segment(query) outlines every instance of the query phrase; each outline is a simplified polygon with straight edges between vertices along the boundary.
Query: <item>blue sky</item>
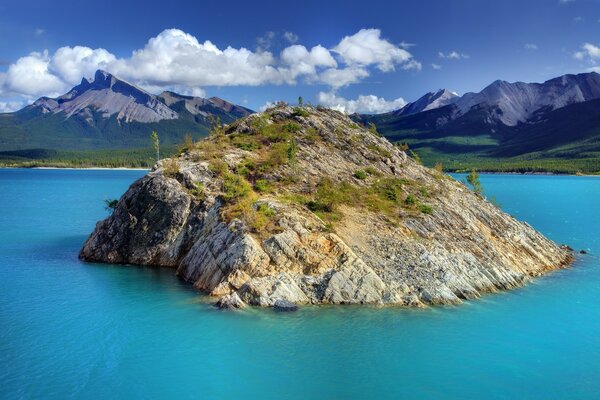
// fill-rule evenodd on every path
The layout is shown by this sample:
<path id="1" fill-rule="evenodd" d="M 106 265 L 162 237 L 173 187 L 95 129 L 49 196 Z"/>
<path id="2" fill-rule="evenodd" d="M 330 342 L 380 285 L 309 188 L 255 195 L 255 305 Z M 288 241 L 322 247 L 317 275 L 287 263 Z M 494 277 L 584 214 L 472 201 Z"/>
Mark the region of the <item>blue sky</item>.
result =
<path id="1" fill-rule="evenodd" d="M 42 95 L 57 96 L 100 67 L 157 94 L 164 89 L 206 96 L 218 96 L 257 110 L 270 101 L 283 100 L 294 102 L 300 94 L 307 101 L 362 112 L 380 112 L 399 107 L 406 101 L 412 101 L 428 91 L 444 88 L 457 92 L 478 91 L 496 79 L 533 82 L 546 80 L 558 75 L 593 70 L 600 61 L 600 0 L 555 0 L 517 1 L 449 0 L 342 2 L 324 1 L 203 2 L 199 1 L 105 1 L 87 4 L 67 1 L 8 1 L 0 4 L 0 111 L 13 110 Z"/>

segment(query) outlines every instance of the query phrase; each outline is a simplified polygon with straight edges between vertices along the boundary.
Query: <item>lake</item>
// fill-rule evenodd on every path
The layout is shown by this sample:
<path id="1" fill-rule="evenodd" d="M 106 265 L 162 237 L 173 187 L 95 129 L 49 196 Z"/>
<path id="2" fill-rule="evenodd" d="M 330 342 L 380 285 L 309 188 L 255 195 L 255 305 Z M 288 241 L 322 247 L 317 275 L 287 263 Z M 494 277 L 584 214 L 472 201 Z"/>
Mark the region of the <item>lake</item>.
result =
<path id="1" fill-rule="evenodd" d="M 599 398 L 600 386 L 600 177 L 482 175 L 481 180 L 487 196 L 494 196 L 504 210 L 529 223 L 555 241 L 590 252 L 579 257 L 572 268 L 548 274 L 519 290 L 490 295 L 456 306 L 413 309 L 348 306 L 305 307 L 296 313 L 282 314 L 260 309 L 226 312 L 214 309 L 207 298 L 176 278 L 173 270 L 141 267 L 86 264 L 77 259 L 79 249 L 97 221 L 107 216 L 103 200 L 119 197 L 144 171 L 101 171 L 0 169 L 0 398 L 119 398 L 293 399 L 390 398 L 421 399 L 570 399 Z"/>

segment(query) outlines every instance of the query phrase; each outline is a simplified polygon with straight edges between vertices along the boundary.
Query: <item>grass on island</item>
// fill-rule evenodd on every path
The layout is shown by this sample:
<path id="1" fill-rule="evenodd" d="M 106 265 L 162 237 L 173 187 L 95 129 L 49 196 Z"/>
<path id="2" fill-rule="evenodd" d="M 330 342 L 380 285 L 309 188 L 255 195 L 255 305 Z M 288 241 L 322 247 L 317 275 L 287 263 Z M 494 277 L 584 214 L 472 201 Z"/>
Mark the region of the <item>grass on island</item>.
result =
<path id="1" fill-rule="evenodd" d="M 277 226 L 274 222 L 278 212 L 269 207 L 267 202 L 258 200 L 271 198 L 285 203 L 303 206 L 321 218 L 330 227 L 343 216 L 340 211 L 341 205 L 364 209 L 385 215 L 392 222 L 404 213 L 433 214 L 434 208 L 426 203 L 430 193 L 424 188 L 418 188 L 416 182 L 390 177 L 385 177 L 373 167 L 357 170 L 341 181 L 334 181 L 326 177 L 319 180 L 315 187 L 308 189 L 300 182 L 301 174 L 297 167 L 297 155 L 300 144 L 309 145 L 325 140 L 318 134 L 307 128 L 301 131 L 301 127 L 292 119 L 275 123 L 268 123 L 266 115 L 252 121 L 252 132 L 225 134 L 223 127 L 214 127 L 207 140 L 194 143 L 189 141 L 182 149 L 193 159 L 207 161 L 214 176 L 220 180 L 222 196 L 227 202 L 221 211 L 225 220 L 241 219 L 255 234 L 262 235 L 276 232 Z M 223 160 L 223 155 L 235 148 L 252 151 L 252 156 L 245 156 L 233 171 Z M 178 176 L 177 162 L 165 166 L 165 173 L 174 177 Z M 204 196 L 203 187 L 193 187 L 189 193 L 200 199 Z M 307 111 L 297 107 L 294 116 L 303 116 Z"/>

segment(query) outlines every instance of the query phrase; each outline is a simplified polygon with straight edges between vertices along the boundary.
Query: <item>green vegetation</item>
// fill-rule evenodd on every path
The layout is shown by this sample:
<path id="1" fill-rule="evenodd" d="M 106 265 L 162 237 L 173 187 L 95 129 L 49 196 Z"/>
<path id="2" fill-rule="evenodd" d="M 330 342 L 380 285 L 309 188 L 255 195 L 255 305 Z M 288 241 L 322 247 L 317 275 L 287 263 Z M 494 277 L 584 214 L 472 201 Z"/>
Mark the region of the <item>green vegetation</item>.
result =
<path id="1" fill-rule="evenodd" d="M 418 153 L 410 149 L 409 154 L 414 161 L 418 164 L 422 165 L 422 161 Z"/>
<path id="2" fill-rule="evenodd" d="M 419 209 L 422 213 L 427 214 L 433 214 L 433 209 L 430 205 L 424 204 L 419 204 Z"/>
<path id="3" fill-rule="evenodd" d="M 340 219 L 339 207 L 345 205 L 356 208 L 365 208 L 370 211 L 384 214 L 393 221 L 401 217 L 401 210 L 409 211 L 414 210 L 430 215 L 434 210 L 431 206 L 421 203 L 415 195 L 405 193 L 404 186 L 412 186 L 413 184 L 407 181 L 395 178 L 386 178 L 377 180 L 367 187 L 357 186 L 349 182 L 343 182 L 335 183 L 328 178 L 324 178 L 318 183 L 315 194 L 311 196 L 296 196 L 289 201 L 301 203 L 325 221 L 330 224 Z"/>
<path id="4" fill-rule="evenodd" d="M 365 168 L 365 172 L 370 175 L 378 177 L 382 175 L 377 169 L 371 166 L 369 166 Z"/>
<path id="5" fill-rule="evenodd" d="M 293 110 L 293 115 L 295 116 L 304 117 L 308 117 L 309 115 L 308 111 L 307 111 L 301 106 L 297 107 L 296 106 Z"/>
<path id="6" fill-rule="evenodd" d="M 165 161 L 164 168 L 164 175 L 172 178 L 177 178 L 180 172 L 180 169 L 177 160 L 174 158 L 170 158 Z"/>
<path id="7" fill-rule="evenodd" d="M 480 181 L 479 176 L 476 170 L 474 168 L 466 178 L 467 183 L 472 187 L 474 192 L 480 194 L 481 194 L 483 189 L 482 188 Z"/>
<path id="8" fill-rule="evenodd" d="M 114 211 L 118 203 L 118 200 L 116 199 L 107 199 L 105 200 L 104 200 L 106 212 L 107 211 L 111 213 Z"/>
<path id="9" fill-rule="evenodd" d="M 155 157 L 155 153 L 149 145 L 145 148 L 131 149 L 89 150 L 73 151 L 38 149 L 21 150 L 0 152 L 0 167 L 24 167 L 28 168 L 37 167 L 57 167 L 86 168 L 96 167 L 117 168 L 150 168 L 156 162 Z M 168 157 L 179 154 L 179 146 L 175 145 L 169 145 L 167 146 L 161 146 L 161 152 L 163 156 Z"/>
<path id="10" fill-rule="evenodd" d="M 381 134 L 377 131 L 377 127 L 374 122 L 370 122 L 368 126 L 368 128 L 369 132 L 376 136 L 381 136 Z"/>
<path id="11" fill-rule="evenodd" d="M 194 182 L 194 188 L 190 189 L 190 193 L 196 200 L 201 202 L 205 200 L 206 196 L 204 184 L 200 182 L 196 182 L 195 184 Z"/>
<path id="12" fill-rule="evenodd" d="M 391 157 L 391 153 L 386 149 L 378 145 L 374 144 L 370 144 L 366 147 L 370 150 L 376 153 L 380 156 L 384 158 L 389 158 Z"/>
<path id="13" fill-rule="evenodd" d="M 160 143 L 158 133 L 155 131 L 153 131 L 150 136 L 153 148 L 156 153 L 156 161 L 157 163 L 160 159 Z"/>
<path id="14" fill-rule="evenodd" d="M 363 170 L 356 170 L 354 173 L 354 177 L 360 180 L 363 180 L 367 178 L 367 173 Z"/>

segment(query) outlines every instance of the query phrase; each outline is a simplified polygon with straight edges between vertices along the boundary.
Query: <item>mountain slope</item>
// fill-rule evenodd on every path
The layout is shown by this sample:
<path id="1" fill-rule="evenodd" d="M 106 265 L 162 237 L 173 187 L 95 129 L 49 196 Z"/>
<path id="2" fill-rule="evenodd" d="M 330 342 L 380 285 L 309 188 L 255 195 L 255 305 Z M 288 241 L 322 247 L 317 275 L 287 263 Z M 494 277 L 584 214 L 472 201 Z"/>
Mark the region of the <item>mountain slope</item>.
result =
<path id="1" fill-rule="evenodd" d="M 414 102 L 408 104 L 393 113 L 398 116 L 403 115 L 409 115 L 425 111 L 436 109 L 456 102 L 460 98 L 455 94 L 445 89 L 441 89 L 435 92 L 429 92 Z"/>
<path id="2" fill-rule="evenodd" d="M 13 113 L 0 114 L 0 151 L 32 149 L 80 150 L 99 149 L 121 149 L 147 147 L 149 134 L 153 131 L 158 131 L 162 142 L 167 145 L 182 143 L 184 136 L 189 133 L 195 139 L 205 136 L 214 120 L 218 117 L 222 123 L 229 123 L 240 117 L 249 115 L 252 111 L 217 98 L 205 99 L 180 95 L 172 93 L 155 96 L 104 71 L 98 70 L 93 81 L 85 79 L 66 94 L 55 98 L 43 97 L 21 110 Z"/>
<path id="3" fill-rule="evenodd" d="M 492 163 L 505 164 L 517 163 L 519 170 L 526 169 L 528 159 L 532 165 L 542 159 L 547 165 L 563 164 L 559 169 L 549 169 L 567 172 L 600 172 L 600 153 L 592 143 L 600 142 L 600 75 L 594 72 L 576 75 L 567 75 L 547 81 L 541 84 L 511 83 L 496 81 L 478 93 L 467 93 L 450 104 L 434 109 L 406 115 L 400 110 L 386 114 L 353 116 L 360 123 L 375 123 L 379 131 L 391 140 L 406 143 L 419 152 L 428 163 L 442 162 L 452 168 L 478 167 L 489 168 Z M 576 161 L 572 166 L 566 166 L 571 159 Z M 560 150 L 567 145 L 568 151 Z"/>
<path id="4" fill-rule="evenodd" d="M 340 112 L 320 108 L 279 106 L 234 122 L 220 135 L 211 135 L 176 158 L 162 160 L 152 172 L 134 183 L 119 201 L 112 216 L 98 223 L 82 249 L 79 257 L 87 261 L 172 267 L 181 278 L 218 299 L 222 307 L 237 307 L 245 305 L 270 306 L 281 300 L 302 304 L 390 304 L 416 306 L 431 304 L 454 304 L 490 292 L 518 287 L 531 278 L 567 265 L 572 259 L 571 254 L 448 176 L 417 164 L 390 142 L 357 125 Z"/>

